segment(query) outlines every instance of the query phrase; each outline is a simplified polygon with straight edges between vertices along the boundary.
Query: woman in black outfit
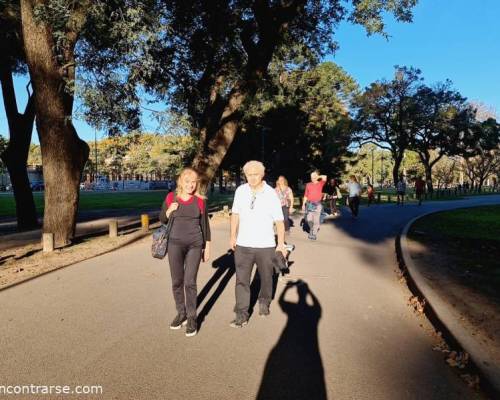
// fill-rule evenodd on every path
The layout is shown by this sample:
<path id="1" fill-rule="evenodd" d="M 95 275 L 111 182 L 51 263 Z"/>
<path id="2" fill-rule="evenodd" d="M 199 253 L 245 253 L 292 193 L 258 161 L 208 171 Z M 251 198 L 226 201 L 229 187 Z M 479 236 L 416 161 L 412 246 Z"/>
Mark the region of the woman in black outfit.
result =
<path id="1" fill-rule="evenodd" d="M 176 192 L 170 192 L 163 203 L 160 217 L 161 223 L 167 223 L 169 218 L 174 217 L 168 243 L 168 258 L 171 272 L 173 293 L 177 311 L 177 315 L 170 325 L 170 329 L 179 329 L 186 324 L 186 337 L 194 336 L 197 332 L 196 310 L 197 306 L 197 288 L 196 279 L 201 260 L 208 262 L 210 255 L 210 244 L 211 236 L 206 202 L 199 192 L 198 173 L 189 167 L 182 171 L 177 180 L 177 187 Z"/>

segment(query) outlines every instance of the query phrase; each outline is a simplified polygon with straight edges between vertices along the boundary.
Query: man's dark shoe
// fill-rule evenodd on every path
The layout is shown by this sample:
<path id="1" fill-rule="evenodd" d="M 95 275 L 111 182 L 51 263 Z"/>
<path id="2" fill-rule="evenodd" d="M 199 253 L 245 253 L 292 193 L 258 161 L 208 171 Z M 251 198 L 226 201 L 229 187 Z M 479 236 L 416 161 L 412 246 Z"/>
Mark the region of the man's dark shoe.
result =
<path id="1" fill-rule="evenodd" d="M 269 315 L 270 313 L 269 307 L 268 305 L 263 303 L 259 303 L 259 315 L 264 317 Z"/>
<path id="2" fill-rule="evenodd" d="M 187 319 L 186 331 L 185 335 L 187 336 L 185 337 L 191 337 L 196 335 L 197 333 L 197 323 L 196 318 L 193 318 L 191 317 Z"/>
<path id="3" fill-rule="evenodd" d="M 174 319 L 170 325 L 170 329 L 174 330 L 178 330 L 179 329 L 183 326 L 186 325 L 187 321 L 186 315 L 182 314 L 178 314 Z"/>
<path id="4" fill-rule="evenodd" d="M 235 319 L 232 322 L 231 320 L 230 326 L 234 328 L 241 328 L 246 325 L 247 325 L 248 321 L 248 318 L 241 314 L 237 314 Z"/>

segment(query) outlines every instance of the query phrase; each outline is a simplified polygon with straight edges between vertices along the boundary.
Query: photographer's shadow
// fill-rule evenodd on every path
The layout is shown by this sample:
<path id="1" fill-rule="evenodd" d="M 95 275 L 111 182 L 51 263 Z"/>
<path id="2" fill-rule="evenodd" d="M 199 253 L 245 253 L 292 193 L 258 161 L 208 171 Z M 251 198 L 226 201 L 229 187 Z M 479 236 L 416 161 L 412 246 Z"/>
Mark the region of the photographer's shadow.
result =
<path id="1" fill-rule="evenodd" d="M 318 342 L 318 326 L 322 310 L 319 302 L 306 283 L 302 281 L 287 284 L 281 295 L 278 302 L 281 308 L 288 316 L 287 324 L 282 333 L 278 342 L 269 355 L 257 397 L 258 400 L 271 399 L 327 399 L 323 367 Z M 285 296 L 291 288 L 296 288 L 299 299 L 297 303 L 285 301 Z M 306 302 L 309 294 L 312 304 L 311 306 Z"/>

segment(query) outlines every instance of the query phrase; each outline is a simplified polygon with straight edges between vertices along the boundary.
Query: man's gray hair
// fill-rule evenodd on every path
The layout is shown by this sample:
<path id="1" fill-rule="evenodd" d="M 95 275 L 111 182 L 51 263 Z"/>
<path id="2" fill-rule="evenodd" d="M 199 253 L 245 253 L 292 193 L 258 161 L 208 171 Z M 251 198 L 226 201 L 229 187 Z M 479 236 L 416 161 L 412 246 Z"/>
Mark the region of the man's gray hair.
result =
<path id="1" fill-rule="evenodd" d="M 252 160 L 250 161 L 249 161 L 243 166 L 243 170 L 246 175 L 248 170 L 256 170 L 262 173 L 263 176 L 265 172 L 265 168 L 264 165 L 260 161 Z"/>

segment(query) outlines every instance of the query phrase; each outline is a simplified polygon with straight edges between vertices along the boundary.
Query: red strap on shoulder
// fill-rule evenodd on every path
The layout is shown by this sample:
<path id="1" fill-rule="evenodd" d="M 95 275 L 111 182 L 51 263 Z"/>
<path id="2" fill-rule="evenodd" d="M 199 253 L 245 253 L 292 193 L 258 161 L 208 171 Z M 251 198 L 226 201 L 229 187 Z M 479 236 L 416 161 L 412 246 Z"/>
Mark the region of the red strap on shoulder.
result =
<path id="1" fill-rule="evenodd" d="M 198 207 L 202 215 L 205 211 L 205 204 L 202 198 L 196 196 Z"/>
<path id="2" fill-rule="evenodd" d="M 167 206 L 168 209 L 172 203 L 174 198 L 174 194 L 173 192 L 169 192 L 166 197 L 165 200 L 165 202 Z"/>

